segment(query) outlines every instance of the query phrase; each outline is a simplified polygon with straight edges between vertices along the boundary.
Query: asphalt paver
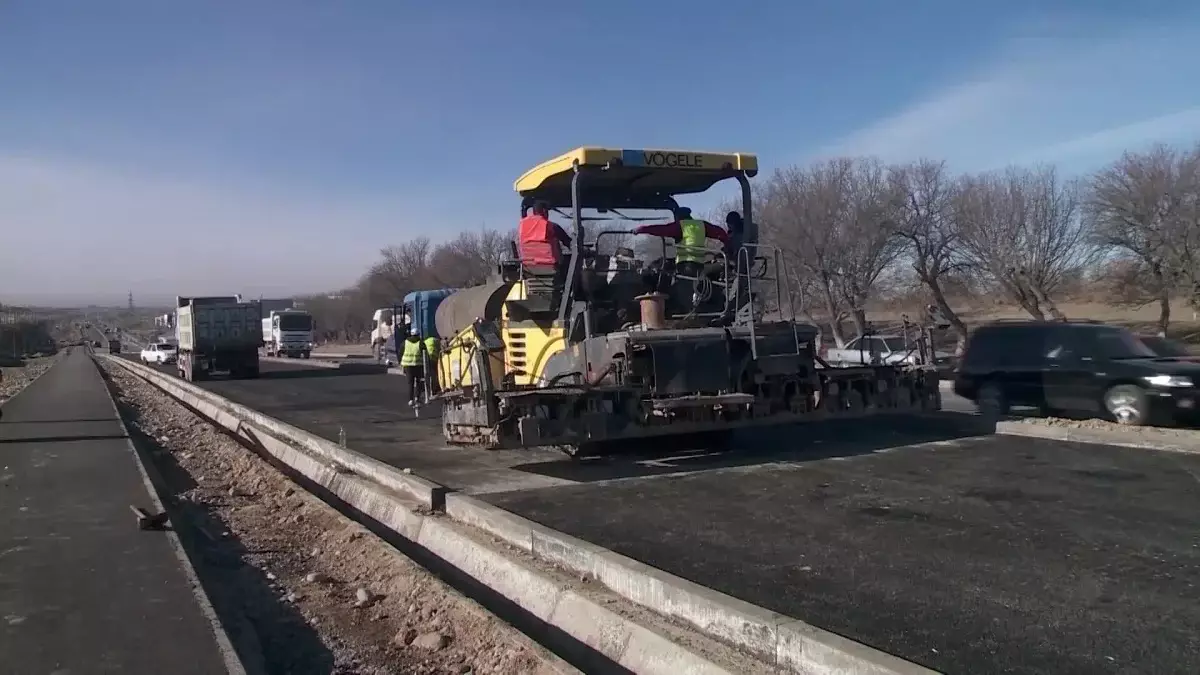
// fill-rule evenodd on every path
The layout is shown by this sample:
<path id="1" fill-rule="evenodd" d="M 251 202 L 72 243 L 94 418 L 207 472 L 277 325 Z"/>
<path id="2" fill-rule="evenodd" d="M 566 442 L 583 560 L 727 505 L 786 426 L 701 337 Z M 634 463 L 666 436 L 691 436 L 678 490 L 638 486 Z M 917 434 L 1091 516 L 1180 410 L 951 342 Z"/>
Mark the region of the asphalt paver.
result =
<path id="1" fill-rule="evenodd" d="M 222 648 L 219 633 L 167 532 L 138 530 L 130 505 L 153 511 L 152 501 L 133 451 L 99 371 L 84 349 L 77 348 L 5 405 L 0 427 L 0 670 L 5 673 L 77 675 L 93 673 L 203 675 L 229 672 L 236 659 Z"/>

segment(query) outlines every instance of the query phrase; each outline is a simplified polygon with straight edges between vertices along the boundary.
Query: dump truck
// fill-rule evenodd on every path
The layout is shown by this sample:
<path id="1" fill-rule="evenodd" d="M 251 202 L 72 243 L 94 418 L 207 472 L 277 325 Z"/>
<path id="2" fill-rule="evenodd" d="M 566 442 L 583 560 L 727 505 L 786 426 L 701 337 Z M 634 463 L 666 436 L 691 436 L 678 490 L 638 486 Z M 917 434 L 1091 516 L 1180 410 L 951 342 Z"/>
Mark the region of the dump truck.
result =
<path id="1" fill-rule="evenodd" d="M 781 250 L 758 241 L 750 181 L 759 171 L 755 154 L 582 147 L 534 167 L 515 182 L 523 217 L 539 202 L 571 219 L 572 243 L 561 266 L 541 267 L 520 260 L 516 246 L 490 283 L 456 293 L 442 301 L 435 316 L 439 334 L 447 337 L 438 361 L 443 434 L 449 443 L 494 448 L 553 446 L 575 457 L 629 447 L 632 440 L 648 440 L 660 449 L 675 439 L 713 450 L 726 450 L 736 428 L 882 413 L 904 414 L 941 408 L 938 378 L 932 368 L 906 363 L 834 367 L 821 361 L 815 347 L 818 328 L 797 319 Z M 675 261 L 664 238 L 662 253 L 647 260 L 619 242 L 629 239 L 627 211 L 662 213 L 664 221 L 673 221 L 681 196 L 702 193 L 726 180 L 740 187 L 741 245 L 703 251 L 703 261 Z"/>
<path id="2" fill-rule="evenodd" d="M 273 357 L 284 356 L 288 357 L 309 358 L 313 347 L 313 317 L 308 311 L 295 309 L 272 310 L 269 315 L 261 320 L 262 339 L 266 354 Z"/>
<path id="3" fill-rule="evenodd" d="M 250 379 L 259 377 L 259 349 L 262 343 L 261 310 L 258 301 L 241 302 L 234 296 L 188 297 L 176 296 L 176 330 L 178 341 L 177 367 L 179 376 L 188 381 L 205 380 L 217 373 L 225 373 L 232 379 Z"/>

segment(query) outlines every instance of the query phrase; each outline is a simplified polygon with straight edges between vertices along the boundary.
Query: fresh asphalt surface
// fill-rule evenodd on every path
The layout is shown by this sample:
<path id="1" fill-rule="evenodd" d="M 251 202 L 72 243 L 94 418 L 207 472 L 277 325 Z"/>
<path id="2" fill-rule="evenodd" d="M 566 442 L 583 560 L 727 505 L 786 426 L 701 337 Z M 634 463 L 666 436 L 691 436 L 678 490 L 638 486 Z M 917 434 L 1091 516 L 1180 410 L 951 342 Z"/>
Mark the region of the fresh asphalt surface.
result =
<path id="1" fill-rule="evenodd" d="M 573 462 L 552 451 L 490 452 L 442 446 L 435 410 L 418 419 L 406 405 L 402 377 L 352 374 L 291 364 L 264 363 L 262 380 L 204 382 L 203 387 L 332 440 L 344 429 L 349 447 L 491 501 L 503 508 L 722 591 L 947 673 L 1200 673 L 1200 456 L 980 434 L 978 424 L 965 415 L 944 420 L 884 418 L 808 425 L 744 435 L 735 453 L 620 457 L 597 461 Z"/>
<path id="2" fill-rule="evenodd" d="M 77 348 L 5 406 L 0 426 L 0 582 L 0 671 L 7 673 L 49 673 L 211 674 L 228 672 L 218 642 L 166 533 L 137 530 L 130 505 L 153 509 L 132 449 L 99 372 L 83 349 Z"/>

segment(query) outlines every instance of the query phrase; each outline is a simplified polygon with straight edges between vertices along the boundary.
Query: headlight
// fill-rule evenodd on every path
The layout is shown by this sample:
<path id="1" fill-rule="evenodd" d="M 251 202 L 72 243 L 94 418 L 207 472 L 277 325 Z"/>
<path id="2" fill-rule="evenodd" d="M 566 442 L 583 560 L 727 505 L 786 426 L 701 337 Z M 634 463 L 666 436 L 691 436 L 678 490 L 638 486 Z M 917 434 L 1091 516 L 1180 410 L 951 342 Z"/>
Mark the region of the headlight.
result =
<path id="1" fill-rule="evenodd" d="M 1194 386 L 1193 380 L 1189 377 L 1170 375 L 1156 375 L 1143 378 L 1151 385 L 1163 387 L 1190 387 Z"/>

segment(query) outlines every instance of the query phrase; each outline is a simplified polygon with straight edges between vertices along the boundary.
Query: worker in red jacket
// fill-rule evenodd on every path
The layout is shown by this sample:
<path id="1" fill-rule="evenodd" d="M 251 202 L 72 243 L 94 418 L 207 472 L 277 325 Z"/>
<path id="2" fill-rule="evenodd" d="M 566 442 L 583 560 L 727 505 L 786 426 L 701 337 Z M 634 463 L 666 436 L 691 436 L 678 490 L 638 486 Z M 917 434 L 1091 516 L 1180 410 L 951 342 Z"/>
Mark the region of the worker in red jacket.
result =
<path id="1" fill-rule="evenodd" d="M 554 267 L 561 270 L 564 257 L 562 247 L 570 248 L 572 240 L 563 228 L 548 218 L 548 205 L 544 202 L 537 202 L 533 206 L 529 214 L 520 221 L 518 229 L 518 249 L 522 264 L 527 267 Z"/>
<path id="2" fill-rule="evenodd" d="M 729 235 L 725 230 L 703 220 L 693 218 L 690 208 L 678 206 L 674 211 L 676 220 L 670 223 L 646 225 L 636 228 L 635 233 L 672 238 L 676 243 L 676 269 L 686 274 L 695 274 L 706 260 L 707 250 L 706 239 L 715 239 L 726 245 L 729 240 Z"/>

